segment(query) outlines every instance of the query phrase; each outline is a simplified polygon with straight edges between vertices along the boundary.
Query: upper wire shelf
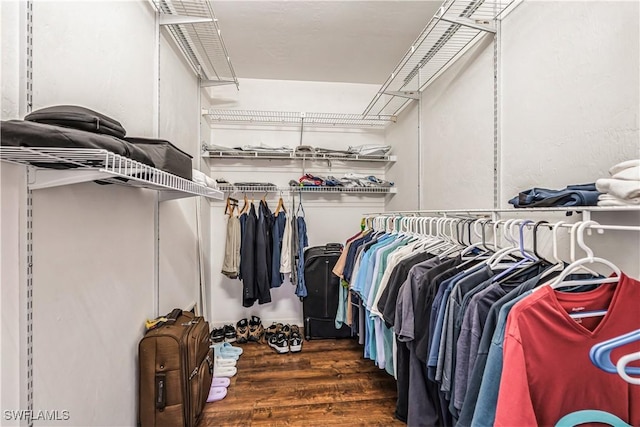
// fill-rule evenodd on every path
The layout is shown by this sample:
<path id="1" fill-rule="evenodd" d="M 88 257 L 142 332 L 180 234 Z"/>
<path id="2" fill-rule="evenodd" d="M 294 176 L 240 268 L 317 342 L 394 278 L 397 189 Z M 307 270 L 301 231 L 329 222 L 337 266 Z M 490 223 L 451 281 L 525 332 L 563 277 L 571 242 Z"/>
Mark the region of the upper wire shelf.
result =
<path id="1" fill-rule="evenodd" d="M 364 111 L 364 115 L 375 114 L 388 114 L 397 115 L 411 99 L 417 99 L 417 93 L 422 91 L 445 69 L 486 33 L 495 33 L 494 22 L 517 0 L 445 0 L 439 10 L 432 18 L 411 46 Z"/>
<path id="2" fill-rule="evenodd" d="M 352 187 L 330 186 L 287 186 L 265 185 L 253 185 L 247 186 L 228 184 L 222 184 L 218 186 L 219 190 L 228 193 L 287 193 L 291 192 L 300 193 L 330 193 L 383 194 L 393 194 L 397 193 L 397 187 L 378 187 L 372 186 Z"/>
<path id="3" fill-rule="evenodd" d="M 342 161 L 382 162 L 395 162 L 398 156 L 392 155 L 379 156 L 371 155 L 349 154 L 321 153 L 284 152 L 266 151 L 242 151 L 238 150 L 230 151 L 205 150 L 202 157 L 209 158 L 244 159 L 271 159 L 294 160 L 319 160 Z"/>
<path id="4" fill-rule="evenodd" d="M 222 199 L 224 195 L 221 191 L 207 187 L 103 149 L 51 148 L 11 147 L 1 146 L 0 151 L 0 160 L 19 164 L 36 166 L 35 180 L 29 183 L 29 189 L 40 189 L 93 181 L 160 190 L 160 201 L 195 196 L 202 196 L 214 199 Z"/>
<path id="5" fill-rule="evenodd" d="M 171 36 L 196 74 L 202 78 L 201 87 L 227 84 L 235 84 L 237 88 L 239 84 L 221 33 L 216 16 L 210 1 L 204 0 L 150 0 L 160 14 L 160 25 L 166 27 Z"/>
<path id="6" fill-rule="evenodd" d="M 295 112 L 248 110 L 231 110 L 212 109 L 203 111 L 203 115 L 209 119 L 211 124 L 231 124 L 284 126 L 301 125 L 329 127 L 356 128 L 377 128 L 382 129 L 391 123 L 396 121 L 396 116 L 387 114 L 353 114 L 331 113 Z"/>

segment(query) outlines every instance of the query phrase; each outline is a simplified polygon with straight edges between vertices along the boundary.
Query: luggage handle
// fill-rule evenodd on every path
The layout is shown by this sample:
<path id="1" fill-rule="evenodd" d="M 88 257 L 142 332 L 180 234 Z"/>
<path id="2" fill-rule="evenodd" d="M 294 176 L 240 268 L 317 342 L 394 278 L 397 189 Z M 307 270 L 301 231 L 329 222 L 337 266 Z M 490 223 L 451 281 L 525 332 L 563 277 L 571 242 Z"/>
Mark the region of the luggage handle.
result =
<path id="1" fill-rule="evenodd" d="M 157 373 L 155 377 L 155 384 L 156 388 L 155 397 L 155 406 L 159 411 L 163 411 L 166 406 L 166 375 L 163 373 Z"/>
<path id="2" fill-rule="evenodd" d="M 175 308 L 167 317 L 167 323 L 171 324 L 176 322 L 176 321 L 182 314 L 182 310 L 178 308 Z"/>
<path id="3" fill-rule="evenodd" d="M 332 250 L 340 250 L 340 252 L 343 248 L 342 244 L 338 243 L 327 243 L 325 246 L 325 250 L 329 251 Z"/>

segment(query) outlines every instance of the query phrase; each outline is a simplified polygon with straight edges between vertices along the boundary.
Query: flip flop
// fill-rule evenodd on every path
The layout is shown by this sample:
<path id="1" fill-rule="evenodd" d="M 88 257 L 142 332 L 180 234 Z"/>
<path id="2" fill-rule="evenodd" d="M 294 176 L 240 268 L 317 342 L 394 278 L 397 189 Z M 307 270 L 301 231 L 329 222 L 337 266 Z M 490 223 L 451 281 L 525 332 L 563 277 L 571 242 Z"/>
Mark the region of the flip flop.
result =
<path id="1" fill-rule="evenodd" d="M 239 347 L 235 347 L 228 343 L 229 342 L 224 342 L 219 344 L 218 345 L 223 354 L 224 353 L 233 354 L 240 356 L 242 354 L 243 350 Z"/>
<path id="2" fill-rule="evenodd" d="M 236 365 L 236 361 L 232 359 L 228 359 L 216 357 L 214 360 L 214 364 L 223 367 L 235 367 Z"/>
<path id="3" fill-rule="evenodd" d="M 212 387 L 210 390 L 207 400 L 207 402 L 213 402 L 221 400 L 227 395 L 227 388 L 223 387 Z"/>
<path id="4" fill-rule="evenodd" d="M 211 387 L 228 387 L 230 384 L 230 379 L 225 377 L 226 378 L 212 378 L 212 382 Z"/>
<path id="5" fill-rule="evenodd" d="M 221 378 L 227 377 L 228 378 L 234 376 L 237 372 L 237 368 L 233 367 L 227 367 L 215 366 L 214 369 L 214 377 Z"/>

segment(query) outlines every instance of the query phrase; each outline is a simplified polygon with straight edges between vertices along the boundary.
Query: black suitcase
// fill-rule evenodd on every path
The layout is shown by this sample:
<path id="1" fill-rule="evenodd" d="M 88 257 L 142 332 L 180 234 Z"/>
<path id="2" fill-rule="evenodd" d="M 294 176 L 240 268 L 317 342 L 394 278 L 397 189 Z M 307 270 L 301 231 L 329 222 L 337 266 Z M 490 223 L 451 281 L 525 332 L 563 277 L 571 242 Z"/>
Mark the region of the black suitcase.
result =
<path id="1" fill-rule="evenodd" d="M 153 161 L 156 168 L 189 180 L 192 180 L 192 156 L 178 148 L 170 142 L 166 140 L 135 137 L 126 137 L 125 140 L 148 155 Z"/>
<path id="2" fill-rule="evenodd" d="M 325 246 L 311 247 L 305 250 L 304 259 L 304 274 L 308 295 L 303 301 L 304 330 L 306 339 L 337 338 L 351 337 L 351 328 L 346 325 L 339 329 L 335 329 L 335 320 L 338 305 L 340 280 L 332 271 L 341 253 L 342 245 L 333 243 Z"/>

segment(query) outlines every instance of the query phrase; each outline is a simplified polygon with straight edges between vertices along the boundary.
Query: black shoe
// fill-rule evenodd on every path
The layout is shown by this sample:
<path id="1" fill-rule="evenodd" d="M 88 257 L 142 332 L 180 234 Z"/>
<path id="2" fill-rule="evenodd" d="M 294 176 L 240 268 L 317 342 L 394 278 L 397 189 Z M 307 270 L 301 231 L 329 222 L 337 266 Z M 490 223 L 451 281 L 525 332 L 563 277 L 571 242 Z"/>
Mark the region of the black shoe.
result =
<path id="1" fill-rule="evenodd" d="M 300 333 L 299 327 L 296 325 L 291 325 L 291 331 L 289 339 L 289 346 L 291 352 L 300 352 L 302 348 L 302 337 Z"/>
<path id="2" fill-rule="evenodd" d="M 265 329 L 264 334 L 265 339 L 268 343 L 270 339 L 270 338 L 275 335 L 279 332 L 281 332 L 283 325 L 280 323 L 275 323 L 275 321 L 272 325 Z"/>
<path id="3" fill-rule="evenodd" d="M 236 326 L 237 334 L 237 343 L 245 343 L 248 341 L 249 337 L 249 326 L 248 321 L 246 318 L 237 322 Z"/>
<path id="4" fill-rule="evenodd" d="M 281 331 L 271 337 L 269 341 L 268 340 L 268 345 L 274 349 L 277 353 L 282 354 L 289 352 L 289 341 L 285 335 Z"/>
<path id="5" fill-rule="evenodd" d="M 263 326 L 259 317 L 256 316 L 252 316 L 249 322 L 249 341 L 259 342 L 263 336 L 264 330 Z"/>
<path id="6" fill-rule="evenodd" d="M 224 341 L 225 337 L 225 333 L 224 328 L 215 328 L 211 331 L 210 336 L 212 341 L 218 343 L 216 342 L 220 342 Z"/>
<path id="7" fill-rule="evenodd" d="M 234 325 L 225 325 L 223 331 L 224 329 L 224 341 L 230 343 L 236 342 L 237 335 L 236 333 L 236 329 L 232 326 Z"/>

